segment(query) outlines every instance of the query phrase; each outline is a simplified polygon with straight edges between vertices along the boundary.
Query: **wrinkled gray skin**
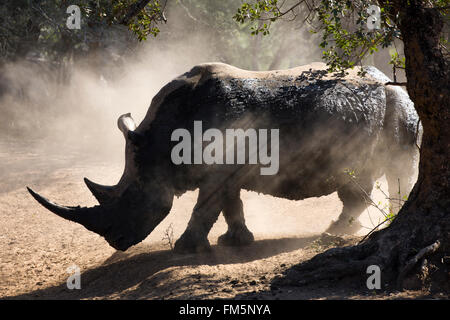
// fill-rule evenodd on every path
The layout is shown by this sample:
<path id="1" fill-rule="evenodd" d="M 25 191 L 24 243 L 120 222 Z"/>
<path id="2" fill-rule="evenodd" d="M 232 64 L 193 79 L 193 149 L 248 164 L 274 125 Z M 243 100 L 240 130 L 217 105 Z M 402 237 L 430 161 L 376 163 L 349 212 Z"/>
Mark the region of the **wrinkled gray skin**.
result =
<path id="1" fill-rule="evenodd" d="M 361 79 L 354 70 L 348 75 L 330 75 L 325 72 L 325 65 L 318 63 L 289 70 L 266 72 L 248 72 L 223 64 L 215 63 L 200 65 L 169 83 L 155 96 L 145 118 L 137 129 L 129 113 L 120 117 L 118 124 L 126 139 L 126 165 L 124 174 L 116 186 L 102 186 L 85 179 L 86 184 L 100 204 L 91 208 L 58 206 L 29 189 L 34 198 L 45 207 L 64 218 L 83 224 L 86 228 L 100 234 L 116 249 L 124 250 L 141 241 L 164 219 L 171 209 L 173 197 L 189 190 L 199 189 L 198 199 L 186 230 L 176 243 L 175 250 L 182 252 L 195 252 L 210 249 L 207 235 L 222 211 L 229 230 L 219 238 L 219 245 L 246 245 L 254 240 L 245 223 L 240 191 L 244 189 L 294 200 L 327 195 L 336 191 L 343 203 L 343 210 L 338 220 L 332 223 L 327 231 L 334 234 L 353 233 L 361 227 L 355 220 L 366 208 L 365 193 L 369 195 L 376 179 L 386 173 L 390 194 L 397 194 L 399 178 L 403 194 L 409 192 L 417 155 L 415 143 L 418 117 L 406 93 L 401 88 L 383 85 L 390 80 L 374 67 L 367 68 L 367 75 Z M 178 128 L 186 128 L 193 134 L 194 120 L 202 120 L 203 132 L 209 128 L 218 128 L 224 133 L 226 128 L 279 129 L 279 172 L 272 176 L 260 176 L 260 165 L 174 165 L 171 160 L 171 151 L 176 142 L 171 142 L 171 133 Z M 346 170 L 354 171 L 357 178 L 350 178 Z"/>

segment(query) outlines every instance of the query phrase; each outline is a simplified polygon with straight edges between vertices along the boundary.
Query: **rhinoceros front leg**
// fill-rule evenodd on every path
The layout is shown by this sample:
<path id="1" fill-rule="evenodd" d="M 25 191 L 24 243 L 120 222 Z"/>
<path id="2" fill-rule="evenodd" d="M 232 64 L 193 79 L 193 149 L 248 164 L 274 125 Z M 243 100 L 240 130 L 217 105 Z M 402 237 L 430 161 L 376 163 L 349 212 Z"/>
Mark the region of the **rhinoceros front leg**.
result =
<path id="1" fill-rule="evenodd" d="M 228 225 L 228 230 L 225 234 L 221 235 L 218 239 L 218 244 L 228 246 L 242 246 L 247 245 L 253 242 L 254 238 L 253 234 L 249 231 L 245 223 L 243 208 L 243 204 L 240 198 L 240 188 L 227 193 L 223 210 L 224 217 Z"/>
<path id="2" fill-rule="evenodd" d="M 200 187 L 199 192 L 198 199 L 193 211 L 191 218 L 185 231 L 182 235 L 176 242 L 174 247 L 174 251 L 180 253 L 196 253 L 210 250 L 210 244 L 207 238 L 209 232 L 223 208 L 223 193 L 214 189 L 214 187 L 209 186 L 207 187 Z"/>

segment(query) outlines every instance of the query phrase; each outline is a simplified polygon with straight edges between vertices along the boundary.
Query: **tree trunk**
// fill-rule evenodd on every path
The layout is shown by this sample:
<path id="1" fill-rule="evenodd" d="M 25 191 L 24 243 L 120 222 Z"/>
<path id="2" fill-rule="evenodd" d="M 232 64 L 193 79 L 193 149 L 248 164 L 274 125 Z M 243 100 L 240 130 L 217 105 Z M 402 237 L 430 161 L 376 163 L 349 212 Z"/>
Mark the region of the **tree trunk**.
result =
<path id="1" fill-rule="evenodd" d="M 409 227 L 413 233 L 405 235 L 405 242 L 410 244 L 408 249 L 419 248 L 436 241 L 440 241 L 440 247 L 430 259 L 437 268 L 446 269 L 448 274 L 449 266 L 442 263 L 446 254 L 450 254 L 450 168 L 449 164 L 450 154 L 450 105 L 449 101 L 450 93 L 450 67 L 448 57 L 444 57 L 439 47 L 439 37 L 444 24 L 437 9 L 409 6 L 401 14 L 401 22 L 400 27 L 403 38 L 406 63 L 407 89 L 421 120 L 423 128 L 423 136 L 420 153 L 419 176 L 409 200 L 396 220 L 393 228 L 400 229 Z M 447 278 L 445 282 L 448 291 L 449 282 Z"/>
<path id="2" fill-rule="evenodd" d="M 378 265 L 382 273 L 383 289 L 422 288 L 439 291 L 450 292 L 450 172 L 449 168 L 450 150 L 450 107 L 449 103 L 450 89 L 450 75 L 449 56 L 444 56 L 439 47 L 439 34 L 444 24 L 437 9 L 410 6 L 400 7 L 400 28 L 402 33 L 406 63 L 407 89 L 421 120 L 423 128 L 418 179 L 407 201 L 389 227 L 374 233 L 363 243 L 357 246 L 331 249 L 289 270 L 286 276 L 280 279 L 275 283 L 294 285 L 312 283 L 321 280 L 352 278 L 367 279 L 366 269 L 370 265 Z"/>

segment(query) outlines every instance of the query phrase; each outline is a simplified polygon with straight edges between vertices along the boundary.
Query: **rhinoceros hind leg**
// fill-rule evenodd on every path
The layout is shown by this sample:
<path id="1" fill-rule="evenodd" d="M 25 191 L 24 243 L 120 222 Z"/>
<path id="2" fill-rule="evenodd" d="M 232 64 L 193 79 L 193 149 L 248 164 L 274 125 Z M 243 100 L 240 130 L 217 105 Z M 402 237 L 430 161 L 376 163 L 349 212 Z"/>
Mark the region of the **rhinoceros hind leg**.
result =
<path id="1" fill-rule="evenodd" d="M 193 211 L 191 218 L 185 231 L 182 235 L 176 242 L 173 250 L 178 253 L 195 253 L 209 251 L 211 250 L 210 244 L 207 238 L 209 232 L 223 208 L 222 192 L 213 192 L 214 188 L 213 186 L 208 186 L 204 188 L 200 187 L 199 192 L 198 199 Z"/>
<path id="2" fill-rule="evenodd" d="M 221 235 L 218 239 L 218 244 L 226 246 L 242 246 L 250 244 L 254 241 L 254 237 L 245 224 L 243 209 L 243 204 L 240 198 L 240 189 L 232 192 L 228 192 L 225 201 L 223 212 L 226 221 L 228 225 L 228 230 L 225 234 Z"/>
<path id="3" fill-rule="evenodd" d="M 336 235 L 347 234 L 353 234 L 361 229 L 361 225 L 358 219 L 361 214 L 367 206 L 367 203 L 365 197 L 365 193 L 370 195 L 373 187 L 373 179 L 359 179 L 358 186 L 352 182 L 338 190 L 338 195 L 343 204 L 343 209 L 337 221 L 333 221 L 326 232 Z M 365 192 L 362 192 L 360 188 L 364 188 Z"/>

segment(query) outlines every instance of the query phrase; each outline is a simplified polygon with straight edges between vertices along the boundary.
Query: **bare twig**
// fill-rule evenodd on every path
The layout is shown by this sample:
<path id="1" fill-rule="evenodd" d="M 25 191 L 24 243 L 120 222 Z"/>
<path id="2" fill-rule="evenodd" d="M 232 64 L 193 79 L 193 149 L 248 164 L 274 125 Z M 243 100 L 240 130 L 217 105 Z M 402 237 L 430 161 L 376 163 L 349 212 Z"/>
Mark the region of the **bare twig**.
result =
<path id="1" fill-rule="evenodd" d="M 415 144 L 419 151 L 420 151 L 420 147 L 417 142 L 418 138 L 419 130 L 420 119 L 419 118 L 416 125 L 415 140 Z"/>
<path id="2" fill-rule="evenodd" d="M 385 213 L 383 209 L 379 208 L 377 204 L 376 204 L 368 193 L 364 189 L 356 180 L 356 178 L 350 176 L 350 180 L 360 189 L 365 196 L 365 198 L 364 198 L 367 203 L 372 205 L 376 208 L 383 214 L 386 219 L 388 219 L 388 214 Z"/>
<path id="3" fill-rule="evenodd" d="M 165 15 L 165 9 L 167 5 L 168 0 L 165 0 L 164 4 L 161 10 L 161 17 L 164 22 L 167 23 L 167 19 Z"/>
<path id="4" fill-rule="evenodd" d="M 363 193 L 366 204 L 373 206 L 381 212 L 385 218 L 382 222 L 378 223 L 375 227 L 360 240 L 359 243 L 361 243 L 381 226 L 387 222 L 390 221 L 392 222 L 394 218 L 386 213 L 384 209 L 380 208 L 373 200 L 372 198 L 356 180 L 356 178 L 351 175 L 350 174 L 350 179 Z M 381 191 L 385 198 L 391 202 L 395 200 L 396 201 L 398 201 L 399 208 L 401 208 L 401 201 L 405 201 L 401 199 L 400 198 L 401 191 L 400 188 L 400 179 L 398 179 L 399 193 L 399 198 L 388 197 L 388 196 L 381 188 L 377 186 L 376 188 Z M 369 217 L 373 225 L 373 223 L 371 219 L 369 211 L 368 210 Z"/>
<path id="5" fill-rule="evenodd" d="M 376 226 L 361 239 L 358 244 L 359 244 L 363 243 L 365 239 L 366 239 L 382 225 L 388 221 L 392 219 L 393 218 L 385 218 L 387 219 L 383 221 Z"/>
<path id="6" fill-rule="evenodd" d="M 406 86 L 407 84 L 407 82 L 386 82 L 385 85 L 401 86 Z"/>
<path id="7" fill-rule="evenodd" d="M 169 246 L 172 251 L 174 247 L 174 237 L 173 228 L 173 224 L 171 223 L 166 229 L 164 232 L 164 238 L 163 236 L 162 240 L 165 240 Z"/>

